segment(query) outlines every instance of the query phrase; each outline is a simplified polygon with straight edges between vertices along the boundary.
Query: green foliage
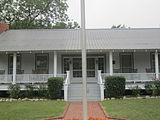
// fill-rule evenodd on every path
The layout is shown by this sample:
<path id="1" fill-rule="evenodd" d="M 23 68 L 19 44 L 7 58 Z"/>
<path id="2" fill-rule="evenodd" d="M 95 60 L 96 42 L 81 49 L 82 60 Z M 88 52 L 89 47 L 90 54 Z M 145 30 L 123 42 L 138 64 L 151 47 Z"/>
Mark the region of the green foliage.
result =
<path id="1" fill-rule="evenodd" d="M 160 80 L 155 80 L 151 82 L 147 82 L 145 85 L 145 88 L 148 94 L 154 95 L 155 96 L 159 96 L 160 94 Z"/>
<path id="2" fill-rule="evenodd" d="M 38 88 L 38 97 L 43 98 L 48 98 L 48 90 L 46 85 L 44 84 L 40 84 Z"/>
<path id="3" fill-rule="evenodd" d="M 10 86 L 9 84 L 8 92 L 11 98 L 13 98 L 18 99 L 20 96 L 20 85 L 18 84 L 11 84 Z"/>
<path id="4" fill-rule="evenodd" d="M 61 98 L 61 92 L 63 85 L 63 78 L 57 77 L 52 77 L 54 78 L 49 78 L 48 81 L 48 91 L 50 99 L 57 99 Z"/>
<path id="5" fill-rule="evenodd" d="M 64 28 L 68 28 L 69 24 L 69 19 L 67 14 L 66 13 L 68 8 L 67 1 L 68 0 L 0 0 L 0 21 L 2 21 L 10 24 L 10 28 L 13 29 L 30 29 L 49 28 L 54 28 L 54 26 L 57 26 L 57 23 L 64 23 L 67 25 L 65 26 L 58 26 Z M 73 20 L 72 22 L 71 22 L 74 28 L 78 27 L 74 25 Z"/>
<path id="6" fill-rule="evenodd" d="M 126 84 L 125 80 L 127 80 L 122 76 L 108 76 L 106 77 L 105 78 L 105 86 L 106 90 L 105 91 L 106 93 L 105 94 L 106 96 L 104 97 L 112 98 L 110 97 L 120 98 L 124 95 L 125 91 L 125 82 Z"/>
<path id="7" fill-rule="evenodd" d="M 30 98 L 36 97 L 35 96 L 35 91 L 37 88 L 33 85 L 35 84 L 25 84 L 25 89 L 26 89 L 25 93 L 25 97 Z"/>
<path id="8" fill-rule="evenodd" d="M 141 95 L 141 90 L 138 86 L 138 85 L 134 87 L 133 86 L 132 92 L 133 90 L 133 94 L 136 98 L 137 97 Z"/>

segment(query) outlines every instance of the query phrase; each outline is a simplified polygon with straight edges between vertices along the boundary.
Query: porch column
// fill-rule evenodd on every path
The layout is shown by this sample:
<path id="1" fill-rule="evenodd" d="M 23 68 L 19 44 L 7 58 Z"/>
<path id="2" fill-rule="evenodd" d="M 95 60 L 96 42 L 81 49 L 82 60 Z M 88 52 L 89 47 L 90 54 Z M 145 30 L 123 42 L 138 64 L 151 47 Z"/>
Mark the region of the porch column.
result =
<path id="1" fill-rule="evenodd" d="M 57 77 L 57 53 L 58 52 L 54 51 L 54 77 Z"/>
<path id="2" fill-rule="evenodd" d="M 113 75 L 113 53 L 111 52 L 109 52 L 109 74 L 112 75 Z"/>
<path id="3" fill-rule="evenodd" d="M 156 79 L 159 79 L 159 63 L 158 56 L 158 52 L 156 50 L 155 55 L 155 67 Z"/>
<path id="4" fill-rule="evenodd" d="M 17 54 L 15 52 L 13 55 L 13 80 L 12 84 L 16 84 L 16 76 L 17 64 Z"/>

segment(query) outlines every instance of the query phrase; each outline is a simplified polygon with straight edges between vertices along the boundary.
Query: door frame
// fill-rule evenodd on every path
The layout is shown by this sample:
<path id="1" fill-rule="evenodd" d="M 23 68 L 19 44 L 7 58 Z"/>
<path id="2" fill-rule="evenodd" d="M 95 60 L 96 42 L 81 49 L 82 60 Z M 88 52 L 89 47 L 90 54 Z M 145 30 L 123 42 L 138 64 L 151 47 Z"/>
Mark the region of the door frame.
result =
<path id="1" fill-rule="evenodd" d="M 81 55 L 77 54 L 67 55 L 69 54 L 65 55 L 62 55 L 62 73 L 65 73 L 64 68 L 64 58 L 70 58 L 70 68 L 69 66 L 71 78 L 75 78 L 73 79 L 78 78 L 78 77 L 73 77 L 73 58 L 81 58 Z M 98 72 L 98 62 L 97 64 L 98 58 L 103 58 L 104 60 L 104 69 L 103 67 L 104 70 L 103 71 L 107 70 L 106 69 L 106 55 L 104 54 L 99 54 L 101 55 L 92 54 L 94 55 L 90 54 L 92 55 L 87 55 L 87 58 L 95 58 L 95 77 L 86 77 L 89 78 L 97 78 L 98 74 L 97 70 Z M 83 77 L 79 77 L 81 79 Z"/>

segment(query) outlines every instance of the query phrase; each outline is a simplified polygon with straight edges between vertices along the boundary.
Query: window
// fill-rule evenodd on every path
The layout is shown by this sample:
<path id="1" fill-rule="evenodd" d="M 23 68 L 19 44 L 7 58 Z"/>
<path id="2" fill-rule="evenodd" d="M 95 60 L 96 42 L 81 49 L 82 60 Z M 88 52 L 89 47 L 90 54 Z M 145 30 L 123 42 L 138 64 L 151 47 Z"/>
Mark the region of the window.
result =
<path id="1" fill-rule="evenodd" d="M 87 77 L 95 77 L 95 58 L 87 58 Z"/>
<path id="2" fill-rule="evenodd" d="M 80 58 L 73 58 L 73 77 L 82 77 L 82 59 Z"/>
<path id="3" fill-rule="evenodd" d="M 13 74 L 13 55 L 8 55 L 8 74 Z M 16 62 L 17 71 L 16 71 L 18 75 L 21 70 L 21 55 L 17 55 L 17 64 Z"/>
<path id="4" fill-rule="evenodd" d="M 35 65 L 36 69 L 35 67 L 37 73 L 42 74 L 48 74 L 48 70 L 49 72 L 48 68 L 49 64 L 48 66 L 49 63 L 48 58 L 48 54 L 36 54 L 36 60 Z"/>
<path id="5" fill-rule="evenodd" d="M 133 63 L 133 54 L 131 53 L 120 53 L 120 68 L 122 73 L 132 73 L 134 71 L 133 66 L 134 66 Z"/>
<path id="6" fill-rule="evenodd" d="M 155 53 L 151 53 L 151 68 L 152 72 L 155 72 Z M 159 66 L 159 71 L 160 69 L 160 53 L 158 54 Z"/>

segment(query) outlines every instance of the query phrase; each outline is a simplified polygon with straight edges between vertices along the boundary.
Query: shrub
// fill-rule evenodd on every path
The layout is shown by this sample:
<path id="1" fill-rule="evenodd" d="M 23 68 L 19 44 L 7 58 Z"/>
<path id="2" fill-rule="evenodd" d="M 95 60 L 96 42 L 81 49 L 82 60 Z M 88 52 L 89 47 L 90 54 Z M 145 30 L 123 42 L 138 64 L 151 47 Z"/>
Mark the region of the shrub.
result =
<path id="1" fill-rule="evenodd" d="M 15 98 L 16 99 L 20 97 L 20 85 L 18 84 L 11 84 L 10 86 L 9 84 L 8 92 L 11 98 Z"/>
<path id="2" fill-rule="evenodd" d="M 48 93 L 47 86 L 44 84 L 40 84 L 38 88 L 38 96 L 41 98 L 47 98 L 48 97 Z"/>
<path id="3" fill-rule="evenodd" d="M 141 90 L 138 86 L 138 85 L 134 87 L 133 87 L 132 91 L 134 92 L 132 94 L 136 97 L 140 96 L 141 94 Z"/>
<path id="4" fill-rule="evenodd" d="M 25 92 L 25 97 L 30 98 L 31 98 L 35 97 L 35 93 L 36 87 L 35 88 L 34 84 L 25 84 L 26 91 Z"/>
<path id="5" fill-rule="evenodd" d="M 60 99 L 61 97 L 61 92 L 63 85 L 63 78 L 57 77 L 51 77 L 53 78 L 49 78 L 48 81 L 48 91 L 50 99 Z"/>
<path id="6" fill-rule="evenodd" d="M 160 94 L 160 80 L 154 80 L 154 81 L 146 83 L 145 86 L 145 90 L 146 88 L 147 93 L 155 96 L 159 96 Z"/>
<path id="7" fill-rule="evenodd" d="M 112 98 L 110 97 L 120 98 L 124 95 L 125 91 L 125 85 L 126 81 L 125 83 L 126 79 L 122 76 L 106 76 L 105 79 L 105 85 L 106 91 L 105 89 L 106 95 L 105 93 L 106 96 L 104 97 Z"/>

